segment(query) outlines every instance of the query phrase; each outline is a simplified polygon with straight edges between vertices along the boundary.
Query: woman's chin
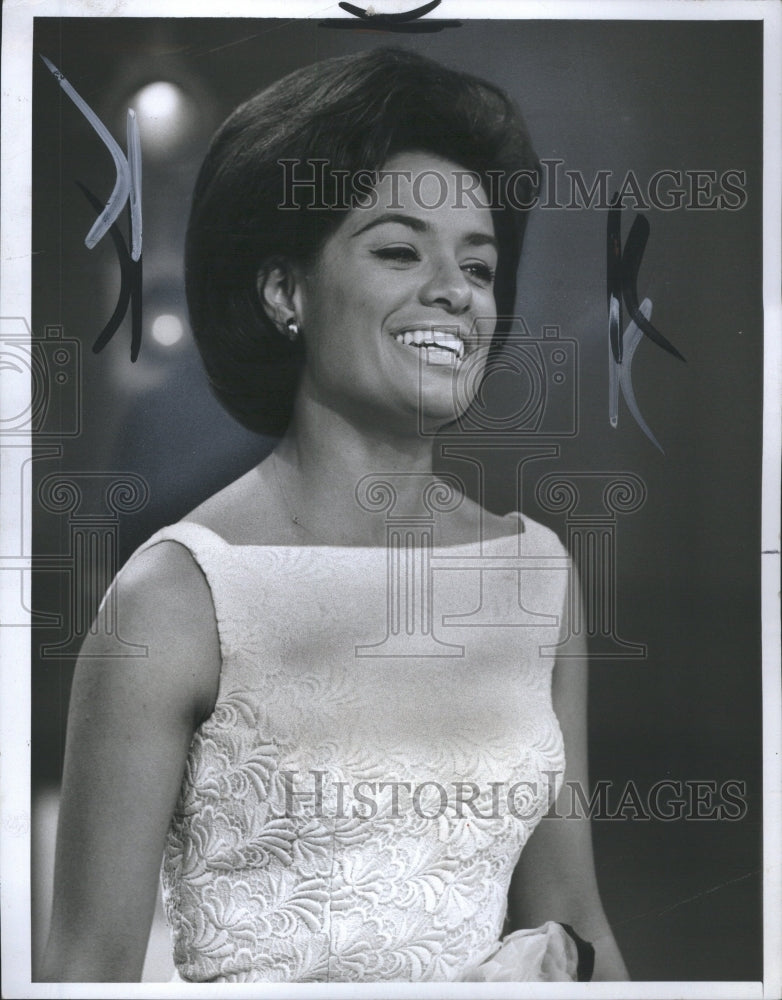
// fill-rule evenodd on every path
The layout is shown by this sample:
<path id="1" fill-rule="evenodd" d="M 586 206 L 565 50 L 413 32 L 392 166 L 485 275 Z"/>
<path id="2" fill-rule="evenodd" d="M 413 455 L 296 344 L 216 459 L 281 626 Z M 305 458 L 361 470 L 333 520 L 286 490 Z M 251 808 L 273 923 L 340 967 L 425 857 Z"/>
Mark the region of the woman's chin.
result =
<path id="1" fill-rule="evenodd" d="M 470 407 L 479 391 L 485 368 L 487 352 L 483 350 L 451 365 L 421 365 L 417 373 L 415 407 L 420 430 L 427 434 L 435 433 L 442 428 L 457 421 Z"/>
<path id="2" fill-rule="evenodd" d="M 458 421 L 468 409 L 469 401 L 457 406 L 453 394 L 449 400 L 437 399 L 433 393 L 430 397 L 423 396 L 419 401 L 418 412 L 418 427 L 420 432 L 426 436 L 432 436 Z"/>

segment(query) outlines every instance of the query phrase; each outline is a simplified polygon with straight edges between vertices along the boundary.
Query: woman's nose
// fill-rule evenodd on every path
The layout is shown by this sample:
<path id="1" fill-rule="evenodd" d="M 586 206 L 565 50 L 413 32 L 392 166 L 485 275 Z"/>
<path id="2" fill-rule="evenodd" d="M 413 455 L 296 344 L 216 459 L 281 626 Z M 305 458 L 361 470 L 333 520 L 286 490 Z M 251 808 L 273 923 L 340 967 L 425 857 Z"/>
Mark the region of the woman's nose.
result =
<path id="1" fill-rule="evenodd" d="M 456 262 L 441 262 L 420 290 L 420 297 L 423 304 L 443 308 L 449 312 L 456 313 L 464 312 L 470 305 L 472 297 L 472 289 L 467 277 Z"/>

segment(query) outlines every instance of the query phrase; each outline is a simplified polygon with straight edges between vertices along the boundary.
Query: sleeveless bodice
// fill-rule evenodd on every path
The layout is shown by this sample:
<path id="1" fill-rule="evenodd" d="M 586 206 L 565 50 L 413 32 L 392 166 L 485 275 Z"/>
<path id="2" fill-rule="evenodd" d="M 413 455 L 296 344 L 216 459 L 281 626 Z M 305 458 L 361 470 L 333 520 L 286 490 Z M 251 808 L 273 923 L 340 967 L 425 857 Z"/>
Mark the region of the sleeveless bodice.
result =
<path id="1" fill-rule="evenodd" d="M 552 532 L 526 519 L 526 531 L 495 541 L 436 550 L 231 545 L 208 529 L 186 521 L 157 533 L 144 547 L 169 539 L 188 547 L 212 590 L 223 663 L 214 713 L 196 730 L 165 848 L 161 881 L 178 974 L 190 981 L 344 982 L 458 980 L 489 953 L 502 931 L 509 880 L 522 848 L 550 802 L 564 765 L 562 738 L 551 704 L 551 676 L 569 570 L 568 556 Z"/>

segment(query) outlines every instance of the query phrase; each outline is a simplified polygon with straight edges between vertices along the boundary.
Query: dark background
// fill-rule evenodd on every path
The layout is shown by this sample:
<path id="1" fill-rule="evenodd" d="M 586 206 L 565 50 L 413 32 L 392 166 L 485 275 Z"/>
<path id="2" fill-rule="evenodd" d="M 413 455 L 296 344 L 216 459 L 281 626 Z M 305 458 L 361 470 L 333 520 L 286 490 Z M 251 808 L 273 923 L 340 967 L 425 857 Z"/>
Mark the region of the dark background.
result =
<path id="1" fill-rule="evenodd" d="M 238 102 L 299 65 L 385 43 L 405 46 L 498 83 L 519 100 L 540 157 L 559 158 L 590 180 L 599 169 L 610 169 L 617 184 L 630 169 L 644 182 L 658 169 L 745 170 L 748 201 L 740 211 L 648 210 L 652 234 L 640 273 L 639 293 L 654 300 L 654 322 L 688 359 L 684 365 L 645 340 L 633 365 L 638 402 L 666 454 L 656 451 L 622 405 L 618 430 L 608 425 L 605 277 L 605 211 L 535 211 L 530 219 L 516 307 L 533 333 L 550 324 L 578 343 L 578 433 L 554 439 L 559 455 L 530 462 L 523 471 L 522 510 L 566 536 L 564 517 L 539 507 L 534 488 L 550 472 L 633 473 L 646 484 L 646 504 L 616 522 L 617 631 L 622 638 L 648 647 L 643 659 L 595 660 L 591 668 L 590 747 L 592 781 L 607 779 L 619 790 L 631 779 L 642 792 L 658 779 L 745 781 L 748 813 L 741 821 L 594 821 L 596 860 L 606 910 L 634 980 L 736 980 L 761 978 L 761 744 L 759 584 L 762 384 L 762 24 L 747 22 L 471 22 L 436 34 L 408 35 L 322 28 L 313 20 L 37 19 L 34 50 L 52 60 L 125 146 L 125 110 L 140 87 L 158 79 L 177 83 L 188 102 L 182 135 L 142 136 L 144 171 L 144 341 L 137 365 L 129 364 L 129 317 L 103 353 L 91 354 L 92 344 L 115 306 L 120 272 L 108 237 L 90 252 L 82 241 L 96 216 L 73 182 L 82 181 L 105 202 L 115 178 L 111 159 L 100 141 L 37 57 L 34 76 L 33 333 L 40 338 L 51 324 L 81 342 L 79 434 L 58 440 L 60 457 L 40 457 L 32 466 L 36 487 L 50 474 L 96 471 L 143 476 L 150 492 L 147 504 L 115 521 L 119 564 L 158 527 L 172 522 L 262 458 L 274 442 L 244 432 L 210 397 L 189 333 L 168 348 L 154 342 L 149 326 L 158 312 L 187 317 L 182 288 L 182 245 L 192 182 L 212 131 Z M 57 787 L 73 657 L 42 654 L 42 646 L 67 638 L 72 579 L 58 562 L 70 560 L 70 520 L 35 505 L 35 555 L 51 562 L 34 576 L 33 610 L 61 616 L 61 626 L 38 627 L 33 636 L 33 794 Z M 486 504 L 500 512 L 516 506 L 516 453 L 491 448 L 485 454 Z M 635 212 L 628 206 L 622 222 L 626 234 Z"/>

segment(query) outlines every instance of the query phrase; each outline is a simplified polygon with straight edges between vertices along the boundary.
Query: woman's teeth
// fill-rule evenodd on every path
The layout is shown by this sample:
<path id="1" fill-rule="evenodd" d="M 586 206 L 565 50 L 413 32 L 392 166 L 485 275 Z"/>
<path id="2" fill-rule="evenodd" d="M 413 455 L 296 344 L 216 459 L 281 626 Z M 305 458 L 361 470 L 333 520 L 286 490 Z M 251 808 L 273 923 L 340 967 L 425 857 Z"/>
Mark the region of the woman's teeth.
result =
<path id="1" fill-rule="evenodd" d="M 447 331 L 427 330 L 413 330 L 393 335 L 396 342 L 402 345 L 425 351 L 425 360 L 427 364 L 446 365 L 452 365 L 460 362 L 464 354 L 464 342 L 456 335 Z"/>

